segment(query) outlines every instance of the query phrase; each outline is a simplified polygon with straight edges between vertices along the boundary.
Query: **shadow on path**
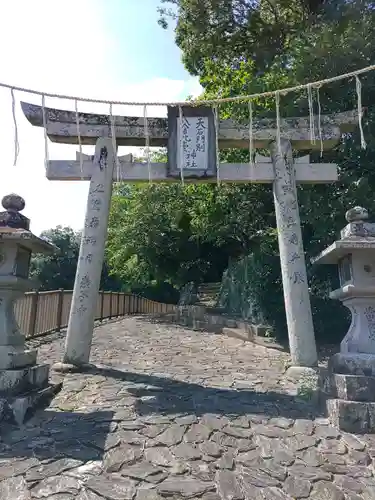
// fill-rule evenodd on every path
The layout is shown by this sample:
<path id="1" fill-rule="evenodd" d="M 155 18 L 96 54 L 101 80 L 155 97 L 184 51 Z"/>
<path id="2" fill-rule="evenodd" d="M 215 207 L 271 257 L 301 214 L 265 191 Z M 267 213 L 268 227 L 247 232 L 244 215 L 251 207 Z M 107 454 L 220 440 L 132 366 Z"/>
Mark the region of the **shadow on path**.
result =
<path id="1" fill-rule="evenodd" d="M 85 462 L 102 459 L 105 452 L 118 444 L 122 438 L 113 431 L 118 427 L 113 422 L 151 416 L 160 415 L 192 414 L 199 417 L 205 414 L 225 415 L 234 417 L 249 414 L 270 417 L 280 416 L 294 419 L 313 418 L 324 415 L 316 406 L 287 394 L 271 391 L 263 393 L 248 389 L 215 388 L 153 375 L 140 374 L 102 365 L 92 365 L 86 369 L 86 373 L 106 377 L 106 387 L 110 379 L 117 381 L 118 397 L 113 400 L 113 393 L 108 403 L 113 405 L 113 409 L 87 413 L 47 410 L 37 412 L 28 424 L 20 429 L 3 427 L 1 431 L 0 458 L 47 460 L 62 458 L 68 458 Z M 116 400 L 126 399 L 127 394 L 132 401 L 134 417 L 128 415 L 129 406 L 124 413 Z M 105 386 L 97 392 L 105 402 Z"/>
<path id="2" fill-rule="evenodd" d="M 276 391 L 260 392 L 249 389 L 237 389 L 209 387 L 197 384 L 151 375 L 134 373 L 116 368 L 99 365 L 89 367 L 88 372 L 94 375 L 98 375 L 126 382 L 124 389 L 136 399 L 134 409 L 138 415 L 187 413 L 199 416 L 208 413 L 214 413 L 220 415 L 230 415 L 263 414 L 269 416 L 281 416 L 289 418 L 314 418 L 318 416 L 324 416 L 324 412 L 314 404 L 297 398 L 291 395 Z"/>
<path id="3" fill-rule="evenodd" d="M 111 425 L 114 415 L 114 411 L 95 411 L 91 413 L 67 412 L 47 410 L 38 412 L 28 424 L 20 428 L 10 426 L 2 427 L 1 432 L 0 459 L 9 458 L 33 458 L 37 460 L 43 460 L 63 458 L 70 458 L 84 462 L 102 459 L 107 444 L 111 429 Z M 0 481 L 1 479 L 1 466 L 0 468 Z"/>

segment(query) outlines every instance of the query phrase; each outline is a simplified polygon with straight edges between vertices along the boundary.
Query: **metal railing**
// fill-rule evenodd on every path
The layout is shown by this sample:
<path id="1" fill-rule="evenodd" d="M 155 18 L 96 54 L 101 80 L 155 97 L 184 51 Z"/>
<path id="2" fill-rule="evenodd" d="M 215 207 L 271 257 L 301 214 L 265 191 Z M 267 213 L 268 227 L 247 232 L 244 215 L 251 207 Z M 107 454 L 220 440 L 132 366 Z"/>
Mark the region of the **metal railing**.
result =
<path id="1" fill-rule="evenodd" d="M 61 289 L 60 290 L 39 292 L 29 292 L 16 302 L 15 309 L 15 315 L 21 331 L 25 333 L 26 338 L 31 338 L 47 334 L 52 332 L 59 331 L 67 326 L 68 322 L 73 292 Z M 95 319 L 100 320 L 109 319 L 134 314 L 160 314 L 172 312 L 176 311 L 176 306 L 172 304 L 167 304 L 153 301 L 143 297 L 127 293 L 121 292 L 100 291 L 98 295 Z"/>

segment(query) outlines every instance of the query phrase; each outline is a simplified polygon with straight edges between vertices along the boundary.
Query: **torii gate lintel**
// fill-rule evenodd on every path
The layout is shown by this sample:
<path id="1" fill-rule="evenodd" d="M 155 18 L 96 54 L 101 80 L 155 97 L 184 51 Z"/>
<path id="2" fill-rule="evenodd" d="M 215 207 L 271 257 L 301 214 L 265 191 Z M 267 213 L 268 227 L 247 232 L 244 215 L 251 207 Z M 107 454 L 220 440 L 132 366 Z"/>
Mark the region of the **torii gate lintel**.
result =
<path id="1" fill-rule="evenodd" d="M 52 142 L 70 144 L 95 145 L 98 137 L 104 137 L 110 134 L 111 121 L 109 115 L 85 113 L 69 111 L 45 107 L 44 112 L 47 135 Z M 320 124 L 316 123 L 315 130 L 321 129 L 321 138 L 323 142 L 324 149 L 330 149 L 336 145 L 343 133 L 350 132 L 358 125 L 358 115 L 356 110 L 320 116 Z M 320 138 L 311 144 L 310 131 L 310 117 L 281 118 L 280 125 L 283 137 L 291 141 L 293 148 L 302 151 L 321 150 Z M 145 123 L 143 117 L 113 116 L 113 121 L 116 131 L 116 141 L 118 146 L 126 146 L 145 147 Z M 238 123 L 231 119 L 221 120 L 219 124 L 218 139 L 220 149 L 229 148 L 238 148 L 249 149 L 249 126 Z M 253 143 L 255 149 L 267 149 L 270 141 L 274 140 L 276 136 L 276 120 L 267 118 L 253 121 Z M 149 117 L 148 122 L 149 141 L 151 147 L 166 147 L 168 143 L 168 118 L 157 118 Z M 43 108 L 37 105 L 21 102 L 21 106 L 26 118 L 33 126 L 44 127 Z M 77 116 L 80 125 L 79 130 L 80 140 L 77 131 Z"/>

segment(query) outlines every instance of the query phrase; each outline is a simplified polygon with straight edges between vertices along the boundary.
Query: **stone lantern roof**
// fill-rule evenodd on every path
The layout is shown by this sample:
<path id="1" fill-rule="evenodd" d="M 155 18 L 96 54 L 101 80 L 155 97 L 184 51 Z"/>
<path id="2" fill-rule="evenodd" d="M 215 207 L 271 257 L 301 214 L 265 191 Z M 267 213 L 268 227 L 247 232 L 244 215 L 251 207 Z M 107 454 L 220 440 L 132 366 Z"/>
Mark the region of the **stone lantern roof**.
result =
<path id="1" fill-rule="evenodd" d="M 341 238 L 322 251 L 319 255 L 311 259 L 312 264 L 336 264 L 344 256 L 353 251 L 359 251 L 375 249 L 375 223 L 371 223 L 367 222 L 368 218 L 368 211 L 364 208 L 357 206 L 346 212 L 345 216 L 348 223 L 340 232 Z"/>
<path id="2" fill-rule="evenodd" d="M 2 201 L 2 205 L 5 210 L 6 211 L 0 212 L 0 243 L 7 241 L 21 244 L 24 247 L 35 253 L 53 253 L 57 250 L 57 247 L 45 239 L 36 236 L 29 230 L 30 220 L 19 212 L 25 208 L 25 202 L 23 198 L 15 194 L 10 194 L 3 197 Z"/>

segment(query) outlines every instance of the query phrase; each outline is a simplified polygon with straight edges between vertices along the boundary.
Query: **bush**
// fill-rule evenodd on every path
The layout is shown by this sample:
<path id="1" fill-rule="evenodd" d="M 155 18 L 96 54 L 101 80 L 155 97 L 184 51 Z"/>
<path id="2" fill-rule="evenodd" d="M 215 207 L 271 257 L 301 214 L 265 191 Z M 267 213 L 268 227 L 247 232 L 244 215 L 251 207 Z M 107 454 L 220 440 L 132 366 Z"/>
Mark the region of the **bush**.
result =
<path id="1" fill-rule="evenodd" d="M 277 338 L 284 341 L 288 338 L 281 276 L 280 261 L 278 256 L 261 253 L 253 253 L 231 264 L 223 275 L 222 285 L 218 305 L 225 308 L 228 312 L 239 316 L 256 324 L 264 324 L 269 326 Z M 327 269 L 323 265 L 314 277 L 314 283 L 312 287 L 310 296 L 313 318 L 316 340 L 328 343 L 337 343 L 341 341 L 348 328 L 351 313 L 339 302 L 328 299 L 329 285 L 332 281 L 332 269 Z"/>

